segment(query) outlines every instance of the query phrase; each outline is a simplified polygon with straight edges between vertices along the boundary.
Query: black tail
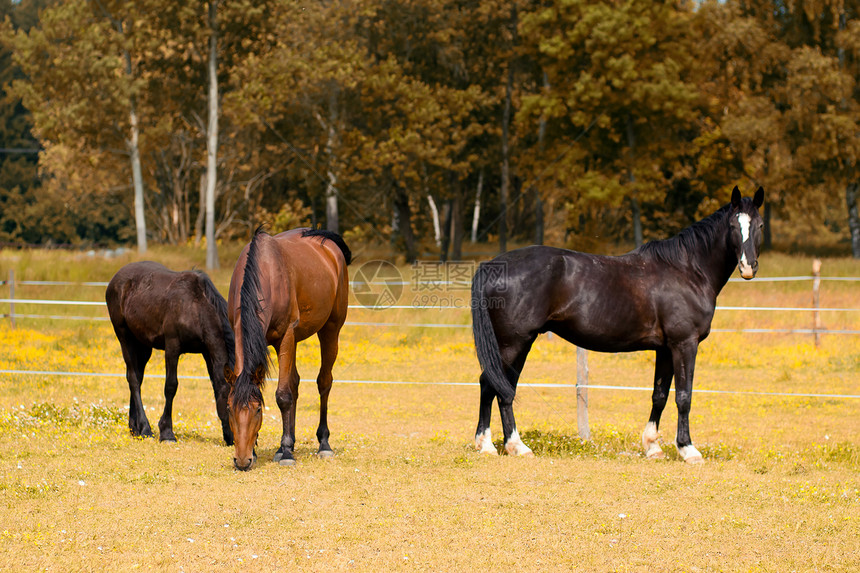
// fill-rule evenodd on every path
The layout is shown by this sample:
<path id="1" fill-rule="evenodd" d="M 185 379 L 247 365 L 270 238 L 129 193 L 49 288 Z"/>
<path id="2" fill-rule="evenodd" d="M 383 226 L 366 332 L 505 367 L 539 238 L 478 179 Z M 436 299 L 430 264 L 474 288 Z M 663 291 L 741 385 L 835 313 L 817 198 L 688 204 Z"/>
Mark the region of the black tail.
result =
<path id="1" fill-rule="evenodd" d="M 252 398 L 262 403 L 263 399 L 261 390 L 269 371 L 268 345 L 265 336 L 265 331 L 261 321 L 262 308 L 260 297 L 261 292 L 258 261 L 259 245 L 259 237 L 266 234 L 258 227 L 251 241 L 244 269 L 243 280 L 240 291 L 240 311 L 243 360 L 242 371 L 236 380 L 233 390 L 233 404 L 240 406 L 247 406 Z"/>
<path id="2" fill-rule="evenodd" d="M 347 265 L 351 263 L 352 259 L 351 252 L 344 240 L 340 235 L 332 231 L 321 229 L 309 229 L 302 232 L 302 237 L 315 236 L 319 236 L 332 241 L 339 247 L 343 254 Z"/>
<path id="3" fill-rule="evenodd" d="M 499 396 L 504 400 L 513 401 L 515 394 L 515 390 L 505 373 L 505 368 L 502 362 L 500 351 L 489 313 L 489 301 L 486 297 L 484 289 L 486 284 L 486 269 L 485 265 L 480 265 L 473 279 L 471 294 L 473 333 L 476 350 L 479 362 L 483 371 L 482 378 L 488 382 Z"/>

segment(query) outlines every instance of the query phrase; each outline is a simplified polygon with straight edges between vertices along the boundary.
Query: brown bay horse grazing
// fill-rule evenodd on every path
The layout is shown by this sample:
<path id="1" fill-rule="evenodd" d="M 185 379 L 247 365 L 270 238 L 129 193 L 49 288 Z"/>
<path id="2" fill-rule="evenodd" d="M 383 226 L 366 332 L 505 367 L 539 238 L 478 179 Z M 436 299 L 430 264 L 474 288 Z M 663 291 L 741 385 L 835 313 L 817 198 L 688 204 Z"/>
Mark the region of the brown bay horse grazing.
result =
<path id="1" fill-rule="evenodd" d="M 234 442 L 227 414 L 228 385 L 225 373 L 234 369 L 234 335 L 227 318 L 227 303 L 206 274 L 199 271 L 173 272 L 157 262 L 146 261 L 131 263 L 121 268 L 109 282 L 105 295 L 109 316 L 122 350 L 130 392 L 129 425 L 132 434 L 140 436 L 152 436 L 152 431 L 143 406 L 140 393 L 145 368 L 154 348 L 165 351 L 166 378 L 164 387 L 165 407 L 159 423 L 160 441 L 175 441 L 172 422 L 173 401 L 178 387 L 177 368 L 179 356 L 185 353 L 199 353 L 204 357 L 216 400 L 216 409 L 221 422 L 224 441 L 230 446 Z"/>
<path id="2" fill-rule="evenodd" d="M 743 197 L 735 186 L 729 204 L 670 239 L 650 243 L 618 257 L 593 255 L 555 248 L 536 246 L 511 251 L 479 266 L 472 283 L 473 336 L 482 370 L 479 417 L 475 440 L 477 450 L 496 455 L 490 432 L 491 402 L 497 398 L 502 422 L 505 452 L 512 455 L 529 455 L 532 451 L 520 440 L 512 409 L 517 383 L 528 353 L 539 333 L 551 332 L 580 347 L 601 352 L 657 351 L 651 414 L 641 438 L 647 459 L 665 457 L 659 443 L 658 427 L 674 377 L 678 418 L 675 442 L 681 458 L 690 463 L 700 463 L 704 460 L 691 441 L 689 427 L 694 368 L 698 346 L 709 334 L 717 297 L 736 267 L 747 281 L 755 277 L 762 238 L 762 219 L 758 211 L 764 201 L 763 188 L 759 188 L 752 199 Z"/>
<path id="3" fill-rule="evenodd" d="M 263 401 L 262 389 L 266 379 L 269 364 L 268 345 L 274 347 L 278 356 L 278 386 L 274 396 L 281 412 L 283 430 L 280 446 L 273 459 L 282 465 L 294 465 L 295 424 L 299 382 L 296 360 L 297 343 L 316 334 L 320 342 L 321 362 L 317 385 L 320 396 L 320 422 L 316 433 L 321 457 L 332 456 L 327 419 L 328 398 L 332 383 L 332 369 L 338 353 L 338 336 L 346 318 L 348 303 L 348 281 L 347 266 L 351 260 L 350 250 L 338 234 L 323 230 L 295 229 L 272 236 L 258 228 L 251 241 L 240 254 L 231 281 L 228 298 L 229 319 L 235 333 L 236 373 L 229 396 L 229 421 L 235 437 L 234 466 L 240 470 L 250 470 L 256 460 L 255 444 L 262 423 Z"/>

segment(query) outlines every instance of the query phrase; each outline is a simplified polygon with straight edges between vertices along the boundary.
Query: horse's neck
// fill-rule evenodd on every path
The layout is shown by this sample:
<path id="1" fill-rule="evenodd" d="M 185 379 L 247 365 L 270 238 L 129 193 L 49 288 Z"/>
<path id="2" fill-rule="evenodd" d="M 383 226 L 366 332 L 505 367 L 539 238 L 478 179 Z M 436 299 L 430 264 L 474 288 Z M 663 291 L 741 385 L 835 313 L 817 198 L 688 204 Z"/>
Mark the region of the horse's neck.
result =
<path id="1" fill-rule="evenodd" d="M 722 289 L 727 283 L 733 272 L 735 265 L 732 258 L 733 254 L 729 248 L 726 239 L 724 235 L 719 235 L 710 244 L 706 246 L 706 252 L 709 256 L 706 262 L 701 263 L 700 265 L 704 272 L 704 279 L 713 293 L 714 300 L 719 295 Z"/>

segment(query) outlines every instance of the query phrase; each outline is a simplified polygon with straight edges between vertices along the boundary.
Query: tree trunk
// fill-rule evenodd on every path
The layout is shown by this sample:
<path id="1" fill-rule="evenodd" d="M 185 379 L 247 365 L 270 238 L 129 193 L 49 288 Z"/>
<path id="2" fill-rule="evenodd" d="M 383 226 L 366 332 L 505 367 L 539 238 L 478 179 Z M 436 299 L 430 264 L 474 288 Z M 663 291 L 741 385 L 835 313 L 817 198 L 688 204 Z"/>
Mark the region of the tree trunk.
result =
<path id="1" fill-rule="evenodd" d="M 209 83 L 207 145 L 206 225 L 206 269 L 219 269 L 219 264 L 215 232 L 215 200 L 217 177 L 218 116 L 219 108 L 217 70 L 217 22 L 216 17 L 218 0 L 209 2 L 210 47 L 208 66 Z"/>
<path id="2" fill-rule="evenodd" d="M 441 223 L 440 261 L 445 262 L 448 260 L 448 255 L 451 239 L 452 200 L 448 199 L 443 205 L 441 218 L 442 224 Z"/>
<path id="3" fill-rule="evenodd" d="M 632 219 L 633 221 L 634 238 L 635 246 L 638 247 L 642 246 L 643 242 L 643 235 L 641 219 L 641 212 L 639 203 L 637 198 L 634 196 L 630 198 Z"/>
<path id="4" fill-rule="evenodd" d="M 201 173 L 199 183 L 199 190 L 198 213 L 195 222 L 195 246 L 199 246 L 203 238 L 205 217 L 206 193 L 207 186 L 206 179 L 206 175 L 205 171 Z"/>
<path id="5" fill-rule="evenodd" d="M 499 249 L 502 254 L 507 251 L 507 223 L 509 202 L 510 184 L 509 159 L 509 127 L 512 110 L 512 98 L 514 75 L 514 55 L 511 55 L 508 64 L 508 70 L 505 88 L 505 100 L 503 110 L 501 144 L 502 161 L 501 168 L 500 203 L 499 234 Z M 517 41 L 516 35 L 518 18 L 516 4 L 511 8 L 511 32 L 513 36 L 511 48 L 515 48 Z"/>
<path id="6" fill-rule="evenodd" d="M 128 143 L 130 155 L 132 171 L 132 178 L 134 190 L 134 206 L 138 253 L 142 255 L 146 253 L 147 249 L 147 238 L 145 216 L 145 210 L 144 195 L 142 171 L 139 146 L 139 130 L 137 114 L 134 103 L 132 103 L 130 113 L 130 139 Z"/>
<path id="7" fill-rule="evenodd" d="M 770 201 L 766 201 L 764 205 L 763 222 L 764 227 L 763 230 L 763 249 L 768 250 L 772 249 L 772 235 L 771 220 L 772 210 L 771 208 L 772 204 Z"/>
<path id="8" fill-rule="evenodd" d="M 414 237 L 411 226 L 411 211 L 407 194 L 395 183 L 395 194 L 394 203 L 399 232 L 403 240 L 406 260 L 410 264 L 417 260 L 417 251 Z"/>
<path id="9" fill-rule="evenodd" d="M 479 173 L 478 181 L 475 196 L 474 207 L 471 231 L 471 242 L 473 243 L 477 242 L 477 236 L 480 216 L 481 204 L 481 195 L 483 183 L 484 172 L 483 168 Z"/>
<path id="10" fill-rule="evenodd" d="M 434 239 L 437 247 L 441 247 L 441 233 L 439 212 L 435 201 L 432 195 L 428 191 L 427 197 L 431 212 L 431 217 L 434 229 Z"/>
<path id="11" fill-rule="evenodd" d="M 852 254 L 855 259 L 860 259 L 860 210 L 858 210 L 858 191 L 860 191 L 860 183 L 852 183 L 846 186 L 846 200 L 848 211 L 848 220 L 851 239 Z"/>
<path id="12" fill-rule="evenodd" d="M 326 150 L 328 165 L 327 175 L 328 181 L 325 194 L 326 200 L 326 229 L 339 234 L 339 210 L 337 190 L 336 186 L 337 180 L 334 169 L 334 149 L 336 132 L 335 127 L 337 120 L 337 93 L 335 89 L 331 89 L 329 103 L 329 119 L 327 127 L 327 135 Z"/>
<path id="13" fill-rule="evenodd" d="M 643 236 L 641 218 L 641 211 L 635 188 L 635 177 L 633 168 L 635 157 L 635 135 L 632 117 L 628 115 L 627 122 L 627 135 L 629 148 L 628 163 L 628 178 L 631 188 L 630 202 L 634 236 L 634 243 L 637 248 L 643 244 Z"/>
<path id="14" fill-rule="evenodd" d="M 508 204 L 510 184 L 509 161 L 509 126 L 512 102 L 513 76 L 512 66 L 509 66 L 505 95 L 505 101 L 503 111 L 501 145 L 502 160 L 501 167 L 500 204 L 499 229 L 499 250 L 501 254 L 507 251 L 507 228 Z"/>
<path id="15" fill-rule="evenodd" d="M 464 233 L 463 224 L 463 200 L 459 189 L 452 200 L 449 232 L 451 239 L 451 261 L 462 261 L 462 245 Z"/>

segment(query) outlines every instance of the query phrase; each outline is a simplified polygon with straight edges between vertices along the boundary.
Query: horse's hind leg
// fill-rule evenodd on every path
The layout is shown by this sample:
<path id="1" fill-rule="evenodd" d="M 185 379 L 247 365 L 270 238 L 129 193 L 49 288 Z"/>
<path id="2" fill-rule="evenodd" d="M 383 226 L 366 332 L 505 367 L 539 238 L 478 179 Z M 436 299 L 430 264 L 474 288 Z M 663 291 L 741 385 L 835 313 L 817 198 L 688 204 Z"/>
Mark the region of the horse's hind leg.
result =
<path id="1" fill-rule="evenodd" d="M 130 392 L 129 415 L 129 427 L 132 434 L 136 436 L 151 437 L 153 434 L 142 403 L 141 394 L 141 388 L 146 364 L 151 356 L 152 348 L 138 343 L 133 338 L 122 336 L 120 340 L 123 357 L 127 367 L 126 376 Z"/>
<path id="2" fill-rule="evenodd" d="M 661 417 L 667 402 L 673 376 L 673 369 L 672 356 L 667 348 L 657 349 L 655 365 L 654 386 L 652 397 L 652 408 L 649 420 L 642 435 L 642 441 L 647 459 L 663 459 L 665 455 L 660 446 L 658 430 Z"/>
<path id="3" fill-rule="evenodd" d="M 165 350 L 165 362 L 166 374 L 164 390 L 165 400 L 165 404 L 163 413 L 159 423 L 160 441 L 166 441 L 175 442 L 176 438 L 173 431 L 172 420 L 172 409 L 173 403 L 178 387 L 178 379 L 177 370 L 179 355 L 179 349 L 168 341 Z"/>
<path id="4" fill-rule="evenodd" d="M 338 354 L 338 341 L 340 325 L 336 323 L 328 323 L 318 333 L 321 352 L 321 364 L 317 382 L 320 399 L 320 419 L 318 428 L 316 433 L 319 443 L 318 455 L 324 458 L 331 457 L 333 452 L 329 444 L 330 433 L 327 421 L 328 400 L 333 381 L 332 370 Z"/>
<path id="5" fill-rule="evenodd" d="M 513 412 L 512 401 L 505 400 L 499 395 L 498 402 L 503 430 L 505 450 L 509 455 L 524 456 L 533 455 L 532 450 L 523 443 L 518 432 Z M 505 369 L 511 384 L 515 389 L 527 356 L 536 337 L 520 340 L 501 349 L 502 360 L 505 365 L 510 365 Z"/>
<path id="6" fill-rule="evenodd" d="M 475 437 L 476 449 L 481 453 L 497 455 L 498 451 L 492 441 L 490 425 L 493 399 L 497 396 L 489 383 L 485 381 L 483 373 L 480 380 L 481 395 L 480 393 L 479 419 Z"/>

